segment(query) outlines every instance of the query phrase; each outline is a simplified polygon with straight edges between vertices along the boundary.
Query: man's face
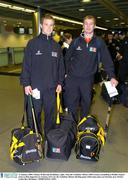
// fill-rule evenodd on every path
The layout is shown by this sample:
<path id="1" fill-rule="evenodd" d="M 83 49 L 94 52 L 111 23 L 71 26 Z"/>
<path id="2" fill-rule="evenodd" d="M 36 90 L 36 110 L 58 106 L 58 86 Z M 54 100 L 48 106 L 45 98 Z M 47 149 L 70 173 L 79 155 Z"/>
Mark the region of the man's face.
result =
<path id="1" fill-rule="evenodd" d="M 42 32 L 47 35 L 51 35 L 51 34 L 53 31 L 54 25 L 54 21 L 51 19 L 44 19 L 42 23 Z"/>
<path id="2" fill-rule="evenodd" d="M 112 34 L 108 34 L 108 40 L 112 40 L 113 39 L 113 35 Z"/>
<path id="3" fill-rule="evenodd" d="M 95 23 L 93 19 L 85 19 L 83 25 L 84 31 L 86 34 L 90 34 L 93 33 L 95 27 Z"/>

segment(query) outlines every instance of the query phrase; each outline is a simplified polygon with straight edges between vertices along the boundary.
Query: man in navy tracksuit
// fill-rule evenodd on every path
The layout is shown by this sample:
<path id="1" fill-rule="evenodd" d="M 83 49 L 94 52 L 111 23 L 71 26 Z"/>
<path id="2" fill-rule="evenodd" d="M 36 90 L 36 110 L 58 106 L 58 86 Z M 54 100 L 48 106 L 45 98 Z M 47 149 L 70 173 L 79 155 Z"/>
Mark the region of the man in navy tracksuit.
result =
<path id="1" fill-rule="evenodd" d="M 44 128 L 45 136 L 49 130 L 54 127 L 55 123 L 55 107 L 56 99 L 55 92 L 61 93 L 64 76 L 64 67 L 61 48 L 60 45 L 53 40 L 51 35 L 54 27 L 54 21 L 53 17 L 47 14 L 42 19 L 42 33 L 38 36 L 28 42 L 25 52 L 23 64 L 22 71 L 20 79 L 22 86 L 23 84 L 24 90 L 26 95 L 31 94 L 33 95 L 33 100 L 35 111 L 38 129 L 42 135 L 41 118 L 42 106 L 44 109 L 45 120 L 44 123 Z M 28 123 L 31 128 L 34 128 L 32 120 L 29 118 L 29 122 Z M 29 117 L 31 116 L 29 108 L 28 114 Z"/>
<path id="2" fill-rule="evenodd" d="M 128 81 L 128 37 L 125 37 L 125 35 L 122 36 L 124 36 L 120 45 L 119 52 L 118 50 L 119 65 L 119 72 L 118 76 L 120 84 L 121 83 L 126 83 L 124 82 Z"/>
<path id="3" fill-rule="evenodd" d="M 97 63 L 98 49 L 100 52 L 100 54 L 102 62 L 109 76 L 112 85 L 116 86 L 118 82 L 115 78 L 113 62 L 112 61 L 110 55 L 106 46 L 103 40 L 99 38 L 94 35 L 95 19 L 93 16 L 86 16 L 84 19 L 83 23 L 84 33 L 81 34 L 80 37 L 76 38 L 71 44 L 67 52 L 65 57 L 66 67 L 66 72 L 67 76 L 65 80 L 65 93 L 64 98 L 65 100 L 65 104 L 73 114 L 76 119 L 77 108 L 80 102 L 81 106 L 81 118 L 88 115 L 91 103 L 91 99 L 92 91 L 94 80 L 94 74 L 96 73 L 97 67 L 98 61 Z"/>

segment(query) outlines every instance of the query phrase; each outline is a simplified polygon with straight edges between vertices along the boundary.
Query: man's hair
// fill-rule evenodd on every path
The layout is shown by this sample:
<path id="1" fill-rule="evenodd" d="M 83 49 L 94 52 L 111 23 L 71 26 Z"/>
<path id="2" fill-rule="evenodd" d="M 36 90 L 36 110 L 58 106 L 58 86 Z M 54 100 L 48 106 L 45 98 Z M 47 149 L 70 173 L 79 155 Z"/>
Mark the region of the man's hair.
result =
<path id="1" fill-rule="evenodd" d="M 93 19 L 95 25 L 96 23 L 96 18 L 95 17 L 91 15 L 88 15 L 84 17 L 83 20 L 83 24 L 85 20 L 88 19 Z"/>
<path id="2" fill-rule="evenodd" d="M 55 22 L 55 21 L 52 15 L 49 14 L 45 14 L 42 18 L 42 23 L 44 19 L 48 19 L 53 20 L 54 24 Z"/>
<path id="3" fill-rule="evenodd" d="M 66 40 L 72 38 L 72 34 L 68 33 L 64 33 L 64 34 L 63 38 L 65 42 Z"/>

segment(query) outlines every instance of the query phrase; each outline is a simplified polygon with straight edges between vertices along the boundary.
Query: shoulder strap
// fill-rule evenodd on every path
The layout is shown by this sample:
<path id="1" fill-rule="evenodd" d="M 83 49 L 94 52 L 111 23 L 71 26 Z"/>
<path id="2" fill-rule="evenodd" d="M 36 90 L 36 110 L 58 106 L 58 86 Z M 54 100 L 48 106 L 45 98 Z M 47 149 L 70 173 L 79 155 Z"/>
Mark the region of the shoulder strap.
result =
<path id="1" fill-rule="evenodd" d="M 26 96 L 24 99 L 24 111 L 21 121 L 21 128 L 24 128 L 25 124 L 25 120 L 27 123 L 27 111 L 26 113 L 28 106 L 28 102 Z"/>

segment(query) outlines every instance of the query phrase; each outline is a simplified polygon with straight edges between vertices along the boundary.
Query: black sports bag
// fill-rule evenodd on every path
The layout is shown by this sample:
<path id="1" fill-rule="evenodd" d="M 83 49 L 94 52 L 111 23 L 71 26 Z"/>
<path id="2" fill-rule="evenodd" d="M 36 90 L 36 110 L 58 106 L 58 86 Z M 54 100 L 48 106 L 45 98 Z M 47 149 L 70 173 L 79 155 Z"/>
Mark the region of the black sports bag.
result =
<path id="1" fill-rule="evenodd" d="M 96 134 L 87 130 L 87 131 L 79 133 L 77 141 L 75 146 L 76 158 L 79 159 L 84 159 L 88 160 L 97 161 L 99 160 L 99 155 L 101 147 L 102 142 L 99 136 Z"/>
<path id="2" fill-rule="evenodd" d="M 37 137 L 36 133 L 35 133 L 30 129 L 26 127 L 20 127 L 22 128 L 13 129 L 12 131 L 12 135 L 10 147 L 10 155 L 11 159 L 15 161 L 17 163 L 21 165 L 26 165 L 24 164 L 30 163 L 35 161 L 39 161 L 42 157 L 43 158 L 42 150 L 42 146 L 41 141 L 42 143 L 42 138 L 39 134 L 39 137 Z"/>
<path id="3" fill-rule="evenodd" d="M 71 153 L 71 151 L 75 143 L 76 139 L 76 123 L 75 123 L 71 114 L 61 114 L 60 116 L 61 122 L 60 126 L 52 130 L 51 129 L 47 135 L 47 156 L 48 158 L 57 159 L 68 160 L 69 157 Z"/>
<path id="4" fill-rule="evenodd" d="M 24 164 L 30 163 L 36 161 L 38 161 L 43 158 L 44 154 L 44 143 L 42 137 L 38 132 L 35 116 L 34 109 L 32 101 L 32 97 L 29 95 L 28 97 L 30 101 L 31 111 L 32 109 L 32 114 L 35 130 L 35 131 L 29 128 L 24 126 L 24 119 L 26 110 L 26 106 L 22 119 L 22 123 L 21 128 L 16 128 L 12 130 L 11 135 L 10 152 L 10 156 L 11 160 L 13 160 L 17 163 L 21 165 L 26 165 Z M 27 118 L 26 121 L 27 123 Z"/>

